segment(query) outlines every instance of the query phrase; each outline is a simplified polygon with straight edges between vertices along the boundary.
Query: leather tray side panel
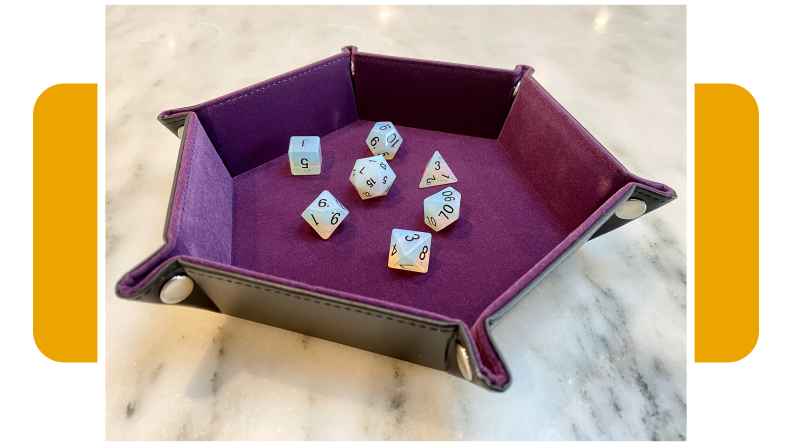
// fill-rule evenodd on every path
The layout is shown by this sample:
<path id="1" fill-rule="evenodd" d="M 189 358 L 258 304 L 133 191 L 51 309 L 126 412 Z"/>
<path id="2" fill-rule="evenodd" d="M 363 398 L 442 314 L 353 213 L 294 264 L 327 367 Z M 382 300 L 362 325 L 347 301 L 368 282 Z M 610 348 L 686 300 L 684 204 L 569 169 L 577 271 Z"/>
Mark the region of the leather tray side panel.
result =
<path id="1" fill-rule="evenodd" d="M 526 66 L 519 66 L 513 70 L 506 70 L 354 52 L 355 76 L 354 80 L 358 114 L 361 119 L 373 121 L 391 121 L 397 125 L 485 138 L 496 139 L 509 111 L 514 86 L 530 68 Z"/>
<path id="2" fill-rule="evenodd" d="M 222 313 L 346 345 L 440 370 L 448 369 L 446 358 L 447 347 L 457 330 L 456 325 L 451 323 L 445 324 L 417 318 L 409 318 L 390 312 L 353 304 L 327 297 L 313 296 L 309 293 L 272 285 L 238 276 L 182 262 L 186 272 L 212 300 Z"/>

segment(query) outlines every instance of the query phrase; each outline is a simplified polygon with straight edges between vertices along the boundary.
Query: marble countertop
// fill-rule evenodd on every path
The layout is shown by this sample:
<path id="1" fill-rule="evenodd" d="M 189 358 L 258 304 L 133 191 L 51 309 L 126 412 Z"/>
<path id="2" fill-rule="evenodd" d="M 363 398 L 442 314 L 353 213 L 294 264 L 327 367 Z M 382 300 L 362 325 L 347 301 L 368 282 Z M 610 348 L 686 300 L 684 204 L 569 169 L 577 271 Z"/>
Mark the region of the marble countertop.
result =
<path id="1" fill-rule="evenodd" d="M 178 7 L 106 7 L 106 437 L 112 439 L 682 439 L 686 438 L 686 11 L 684 7 Z M 113 286 L 120 276 L 160 246 L 179 142 L 155 118 L 161 110 L 199 103 L 337 53 L 349 43 L 366 52 L 512 69 L 517 63 L 534 66 L 536 79 L 633 173 L 671 185 L 680 199 L 588 244 L 554 272 L 493 331 L 495 339 L 514 377 L 507 393 L 493 393 L 441 372 L 260 324 L 193 309 L 126 302 L 114 297 Z"/>

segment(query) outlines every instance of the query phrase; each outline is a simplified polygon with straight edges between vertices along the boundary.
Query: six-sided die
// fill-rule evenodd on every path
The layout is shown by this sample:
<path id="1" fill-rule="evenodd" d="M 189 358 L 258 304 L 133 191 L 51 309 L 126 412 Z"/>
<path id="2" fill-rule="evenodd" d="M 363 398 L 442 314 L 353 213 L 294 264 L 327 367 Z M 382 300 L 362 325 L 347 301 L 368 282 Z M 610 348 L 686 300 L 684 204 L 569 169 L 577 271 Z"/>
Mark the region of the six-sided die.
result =
<path id="1" fill-rule="evenodd" d="M 321 173 L 322 156 L 321 149 L 320 138 L 316 136 L 293 136 L 290 140 L 288 152 L 288 156 L 292 175 L 317 175 Z"/>

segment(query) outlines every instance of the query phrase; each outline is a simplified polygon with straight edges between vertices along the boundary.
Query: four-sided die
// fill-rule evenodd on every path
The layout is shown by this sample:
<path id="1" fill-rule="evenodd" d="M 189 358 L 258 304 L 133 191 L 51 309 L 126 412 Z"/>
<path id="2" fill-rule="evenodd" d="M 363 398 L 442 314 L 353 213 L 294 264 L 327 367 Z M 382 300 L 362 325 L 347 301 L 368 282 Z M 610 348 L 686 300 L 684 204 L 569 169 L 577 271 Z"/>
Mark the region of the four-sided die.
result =
<path id="1" fill-rule="evenodd" d="M 371 157 L 357 160 L 350 176 L 350 180 L 363 200 L 375 197 L 386 195 L 394 181 L 396 176 L 395 174 L 383 156 L 378 155 Z"/>
<path id="2" fill-rule="evenodd" d="M 393 124 L 390 122 L 376 122 L 366 140 L 367 145 L 374 155 L 382 155 L 385 159 L 390 160 L 394 157 L 402 143 L 404 141 Z"/>
<path id="3" fill-rule="evenodd" d="M 292 175 L 317 175 L 321 173 L 322 156 L 320 142 L 320 138 L 316 136 L 291 136 L 288 152 L 288 156 Z"/>
<path id="4" fill-rule="evenodd" d="M 389 249 L 388 266 L 391 268 L 424 273 L 428 271 L 432 235 L 429 233 L 397 229 L 393 229 Z"/>
<path id="5" fill-rule="evenodd" d="M 310 204 L 302 214 L 302 216 L 323 239 L 327 239 L 347 216 L 349 212 L 329 191 L 325 190 Z"/>
<path id="6" fill-rule="evenodd" d="M 419 187 L 423 188 L 445 184 L 453 183 L 457 182 L 457 179 L 446 162 L 439 153 L 437 150 L 433 155 L 425 168 Z"/>
<path id="7" fill-rule="evenodd" d="M 461 194 L 450 186 L 443 190 L 426 198 L 424 204 L 425 223 L 430 227 L 436 231 L 440 231 L 454 222 L 459 218 L 461 199 Z"/>

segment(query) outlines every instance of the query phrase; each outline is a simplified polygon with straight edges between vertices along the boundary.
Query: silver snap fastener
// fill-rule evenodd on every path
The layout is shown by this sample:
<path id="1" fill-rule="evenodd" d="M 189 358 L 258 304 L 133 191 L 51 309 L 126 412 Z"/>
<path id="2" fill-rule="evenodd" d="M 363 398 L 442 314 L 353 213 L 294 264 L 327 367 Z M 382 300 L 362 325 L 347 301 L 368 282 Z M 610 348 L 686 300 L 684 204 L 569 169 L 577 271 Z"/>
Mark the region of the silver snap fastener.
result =
<path id="1" fill-rule="evenodd" d="M 621 205 L 619 209 L 615 213 L 616 216 L 622 219 L 631 220 L 639 217 L 645 213 L 646 209 L 646 204 L 642 200 L 636 199 L 629 199 Z"/>
<path id="2" fill-rule="evenodd" d="M 517 83 L 513 89 L 512 97 L 515 97 L 517 95 L 520 85 L 521 81 Z"/>
<path id="3" fill-rule="evenodd" d="M 182 138 L 183 134 L 184 126 L 182 126 L 178 128 L 177 132 L 177 136 L 180 140 Z"/>
<path id="4" fill-rule="evenodd" d="M 192 279 L 185 275 L 175 275 L 165 283 L 161 289 L 160 294 L 160 298 L 163 303 L 170 304 L 175 304 L 180 302 L 187 298 L 191 293 L 195 284 Z"/>
<path id="5" fill-rule="evenodd" d="M 472 379 L 472 372 L 470 364 L 470 360 L 466 350 L 463 346 L 457 343 L 457 359 L 458 367 L 461 373 L 466 380 L 471 381 Z"/>

